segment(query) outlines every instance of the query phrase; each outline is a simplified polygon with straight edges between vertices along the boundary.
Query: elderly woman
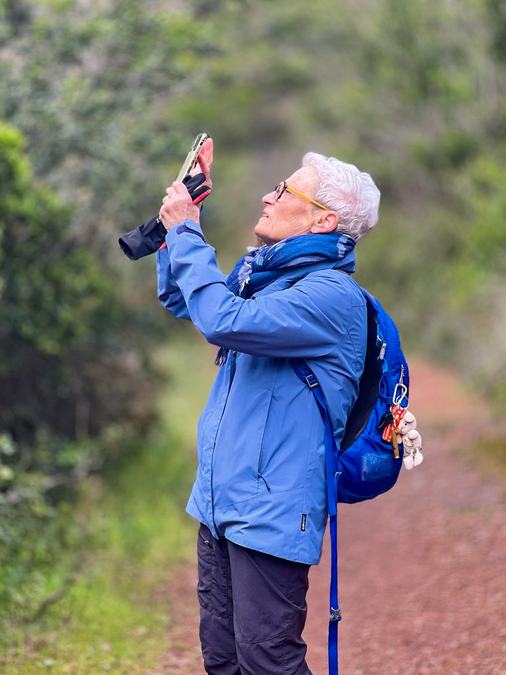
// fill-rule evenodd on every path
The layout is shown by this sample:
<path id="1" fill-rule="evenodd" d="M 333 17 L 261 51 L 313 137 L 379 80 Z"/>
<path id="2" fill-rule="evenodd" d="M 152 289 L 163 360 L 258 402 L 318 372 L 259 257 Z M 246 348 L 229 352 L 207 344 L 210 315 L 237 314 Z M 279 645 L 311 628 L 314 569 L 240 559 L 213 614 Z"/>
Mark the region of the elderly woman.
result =
<path id="1" fill-rule="evenodd" d="M 307 153 L 299 169 L 262 198 L 263 210 L 253 231 L 264 244 L 241 258 L 228 278 L 218 267 L 213 247 L 207 243 L 199 224 L 199 212 L 183 183 L 171 184 L 158 214 L 167 231 L 165 247 L 157 253 L 158 293 L 161 303 L 178 317 L 191 320 L 209 342 L 219 347 L 217 376 L 197 428 L 198 470 L 186 511 L 200 522 L 198 537 L 198 593 L 201 611 L 200 636 L 206 672 L 218 675 L 288 673 L 298 675 L 310 672 L 305 660 L 306 646 L 301 636 L 306 617 L 309 566 L 319 563 L 327 517 L 325 457 L 323 423 L 310 389 L 293 373 L 292 360 L 301 358 L 310 366 L 325 392 L 338 448 L 350 410 L 356 399 L 366 351 L 367 325 L 365 299 L 351 276 L 355 269 L 354 244 L 377 223 L 380 194 L 371 177 L 354 166 L 320 154 Z M 208 183 L 213 142 L 207 142 L 199 161 Z"/>

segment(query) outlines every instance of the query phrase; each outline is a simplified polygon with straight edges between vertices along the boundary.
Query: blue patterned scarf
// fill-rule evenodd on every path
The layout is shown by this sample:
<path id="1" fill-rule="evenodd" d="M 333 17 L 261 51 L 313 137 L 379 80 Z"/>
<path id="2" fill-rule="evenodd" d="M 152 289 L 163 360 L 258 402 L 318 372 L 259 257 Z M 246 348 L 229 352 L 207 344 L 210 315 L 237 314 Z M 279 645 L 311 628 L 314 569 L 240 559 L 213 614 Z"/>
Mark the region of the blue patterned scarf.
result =
<path id="1" fill-rule="evenodd" d="M 245 256 L 239 259 L 227 279 L 227 286 L 234 294 L 247 299 L 270 284 L 283 274 L 294 268 L 299 268 L 301 278 L 316 268 L 340 269 L 351 274 L 355 271 L 355 241 L 349 235 L 335 232 L 327 234 L 308 234 L 291 237 L 270 246 L 264 245 L 258 248 L 250 248 Z M 220 347 L 216 360 L 217 365 L 224 362 L 228 350 Z"/>

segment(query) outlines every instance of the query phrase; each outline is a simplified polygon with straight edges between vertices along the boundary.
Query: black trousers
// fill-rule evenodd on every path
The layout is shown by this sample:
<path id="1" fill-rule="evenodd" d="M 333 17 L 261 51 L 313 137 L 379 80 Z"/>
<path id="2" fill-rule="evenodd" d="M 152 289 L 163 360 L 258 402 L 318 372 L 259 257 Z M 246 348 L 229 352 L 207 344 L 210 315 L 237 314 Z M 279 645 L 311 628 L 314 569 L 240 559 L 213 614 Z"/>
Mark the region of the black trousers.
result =
<path id="1" fill-rule="evenodd" d="M 213 675 L 311 675 L 305 659 L 307 647 L 301 636 L 305 624 L 307 612 L 306 595 L 308 587 L 309 565 L 286 560 L 237 545 L 222 537 L 216 540 L 205 525 L 201 524 L 198 533 L 198 593 L 200 608 L 200 637 L 206 673 Z"/>

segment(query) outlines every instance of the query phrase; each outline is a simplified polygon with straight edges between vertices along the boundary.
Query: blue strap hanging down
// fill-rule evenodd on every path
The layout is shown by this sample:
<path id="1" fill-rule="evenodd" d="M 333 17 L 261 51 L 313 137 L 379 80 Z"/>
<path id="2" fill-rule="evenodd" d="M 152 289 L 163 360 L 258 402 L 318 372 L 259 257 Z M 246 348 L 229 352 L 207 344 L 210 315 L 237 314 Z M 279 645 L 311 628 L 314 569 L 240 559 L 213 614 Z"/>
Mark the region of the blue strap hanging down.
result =
<path id="1" fill-rule="evenodd" d="M 341 619 L 341 613 L 338 600 L 338 564 L 337 519 L 337 503 L 336 486 L 339 475 L 337 462 L 338 452 L 333 433 L 332 426 L 325 397 L 316 376 L 303 360 L 293 360 L 292 366 L 299 379 L 309 386 L 314 396 L 324 424 L 324 434 L 325 456 L 329 525 L 331 541 L 331 572 L 329 596 L 330 611 L 329 616 L 328 647 L 328 663 L 329 675 L 338 675 L 338 624 Z"/>

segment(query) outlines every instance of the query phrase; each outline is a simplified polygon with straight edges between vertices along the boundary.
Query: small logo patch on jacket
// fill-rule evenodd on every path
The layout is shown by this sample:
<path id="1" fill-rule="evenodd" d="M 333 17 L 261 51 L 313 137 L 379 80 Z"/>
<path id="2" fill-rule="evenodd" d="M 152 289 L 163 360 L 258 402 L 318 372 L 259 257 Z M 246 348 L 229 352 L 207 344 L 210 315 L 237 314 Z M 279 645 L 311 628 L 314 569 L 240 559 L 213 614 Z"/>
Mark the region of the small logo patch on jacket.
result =
<path id="1" fill-rule="evenodd" d="M 306 529 L 306 525 L 307 515 L 306 513 L 302 513 L 301 520 L 301 531 L 305 531 Z"/>

